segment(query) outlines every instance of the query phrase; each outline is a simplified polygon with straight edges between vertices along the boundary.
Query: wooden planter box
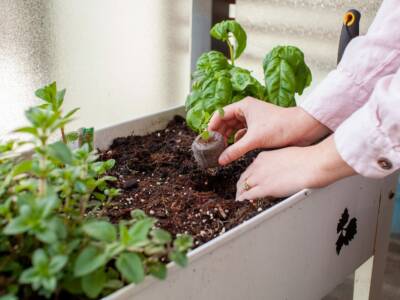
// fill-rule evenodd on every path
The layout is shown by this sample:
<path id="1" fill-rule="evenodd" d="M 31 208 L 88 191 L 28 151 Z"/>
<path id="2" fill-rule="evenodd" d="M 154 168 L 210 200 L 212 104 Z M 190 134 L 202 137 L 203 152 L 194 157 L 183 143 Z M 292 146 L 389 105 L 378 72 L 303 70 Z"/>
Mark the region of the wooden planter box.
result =
<path id="1" fill-rule="evenodd" d="M 159 281 L 149 277 L 139 286 L 129 285 L 107 297 L 106 300 L 147 300 L 228 299 L 233 300 L 254 299 L 265 299 L 278 300 L 282 299 L 307 300 L 320 299 L 329 292 L 375 253 L 374 273 L 371 286 L 371 299 L 379 299 L 380 282 L 383 271 L 381 266 L 386 254 L 385 249 L 389 234 L 390 220 L 397 175 L 381 180 L 366 179 L 359 176 L 351 177 L 319 190 L 303 190 L 229 231 L 189 253 L 189 266 L 183 269 L 172 263 L 168 266 L 168 278 L 164 281 Z M 114 138 L 133 134 L 145 134 L 165 127 L 175 114 L 183 115 L 185 110 L 181 107 L 173 109 L 106 128 L 96 132 L 95 145 L 101 149 L 107 149 Z M 349 223 L 352 218 L 356 218 L 357 232 L 352 240 L 337 253 L 336 245 L 339 235 L 337 231 L 338 222 L 346 208 L 349 214 Z"/>

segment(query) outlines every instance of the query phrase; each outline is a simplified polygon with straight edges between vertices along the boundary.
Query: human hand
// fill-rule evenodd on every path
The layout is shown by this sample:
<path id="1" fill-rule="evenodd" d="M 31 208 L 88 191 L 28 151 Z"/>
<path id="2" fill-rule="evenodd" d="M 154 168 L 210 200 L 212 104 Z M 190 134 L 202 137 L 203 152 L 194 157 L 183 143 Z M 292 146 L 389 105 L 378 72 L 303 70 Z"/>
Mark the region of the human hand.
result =
<path id="1" fill-rule="evenodd" d="M 217 131 L 223 135 L 227 140 L 232 133 L 237 131 L 235 138 L 235 143 L 227 148 L 220 156 L 219 161 L 220 165 L 225 165 L 237 159 L 246 153 L 254 149 L 261 148 L 274 148 L 292 145 L 308 145 L 326 135 L 330 132 L 330 130 L 302 109 L 297 107 L 285 108 L 264 102 L 247 96 L 245 99 L 230 105 L 224 107 L 224 116 L 220 116 L 218 112 L 214 114 L 209 123 L 208 129 L 212 131 Z"/>
<path id="2" fill-rule="evenodd" d="M 291 147 L 278 150 L 261 152 L 253 162 L 241 176 L 237 184 L 237 193 L 236 198 L 238 201 L 249 200 L 266 197 L 266 196 L 281 197 L 289 196 L 304 188 L 316 188 L 325 186 L 342 178 L 356 174 L 354 170 L 343 160 L 337 151 L 333 136 L 331 136 L 317 145 L 306 147 Z"/>

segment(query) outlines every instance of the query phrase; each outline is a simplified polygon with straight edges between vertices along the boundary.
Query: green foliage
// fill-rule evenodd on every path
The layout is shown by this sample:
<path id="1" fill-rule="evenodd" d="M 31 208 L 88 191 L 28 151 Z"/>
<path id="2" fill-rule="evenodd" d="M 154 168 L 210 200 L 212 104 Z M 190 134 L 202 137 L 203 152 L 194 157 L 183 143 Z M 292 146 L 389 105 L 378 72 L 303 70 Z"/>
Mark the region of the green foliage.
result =
<path id="1" fill-rule="evenodd" d="M 216 39 L 227 43 L 230 50 L 232 65 L 234 60 L 238 58 L 242 54 L 246 47 L 247 37 L 246 33 L 242 27 L 238 22 L 231 20 L 226 20 L 221 22 L 214 25 L 210 32 L 211 36 Z M 234 37 L 234 42 L 232 46 L 230 39 Z"/>
<path id="2" fill-rule="evenodd" d="M 305 63 L 302 51 L 295 47 L 291 46 L 277 46 L 264 58 L 263 66 L 267 91 L 267 96 L 270 102 L 280 106 L 288 107 L 297 105 L 296 104 L 294 96 L 297 92 L 300 96 L 306 87 L 310 85 L 312 80 L 311 71 Z"/>
<path id="3" fill-rule="evenodd" d="M 143 211 L 137 210 L 132 211 L 130 219 L 113 224 L 103 217 L 102 213 L 113 199 L 119 194 L 119 190 L 108 185 L 114 178 L 105 174 L 116 164 L 114 160 L 98 161 L 98 154 L 86 143 L 80 147 L 74 148 L 62 141 L 50 143 L 50 136 L 55 132 L 62 129 L 62 137 L 65 124 L 69 123 L 76 109 L 63 116 L 62 107 L 66 90 L 58 91 L 55 82 L 35 92 L 45 103 L 30 109 L 25 113 L 30 125 L 16 130 L 30 137 L 26 142 L 10 141 L 0 144 L 0 300 L 8 300 L 45 297 L 52 298 L 61 294 L 75 298 L 96 298 L 108 294 L 130 282 L 140 283 L 148 273 L 159 279 L 165 279 L 167 270 L 161 259 L 167 257 L 181 265 L 186 265 L 186 254 L 192 245 L 192 239 L 185 235 L 174 238 L 166 231 L 155 227 L 156 219 L 148 217 Z M 33 155 L 20 155 L 20 147 L 26 144 L 32 145 Z M 65 134 L 66 141 L 77 139 Z"/>
<path id="4" fill-rule="evenodd" d="M 235 59 L 239 58 L 245 49 L 247 37 L 245 31 L 237 21 L 229 20 L 217 24 L 211 29 L 210 33 L 213 38 L 226 42 L 230 50 L 230 62 L 221 52 L 215 51 L 204 53 L 197 60 L 196 69 L 192 75 L 192 89 L 186 100 L 185 106 L 187 113 L 186 119 L 189 126 L 195 131 L 207 138 L 207 124 L 215 111 L 223 112 L 223 107 L 249 96 L 281 106 L 287 107 L 296 105 L 295 94 L 301 95 L 306 87 L 310 85 L 312 79 L 310 70 L 304 61 L 304 55 L 298 48 L 291 46 L 278 46 L 265 56 L 263 65 L 264 71 L 265 86 L 252 76 L 250 71 L 234 65 Z"/>

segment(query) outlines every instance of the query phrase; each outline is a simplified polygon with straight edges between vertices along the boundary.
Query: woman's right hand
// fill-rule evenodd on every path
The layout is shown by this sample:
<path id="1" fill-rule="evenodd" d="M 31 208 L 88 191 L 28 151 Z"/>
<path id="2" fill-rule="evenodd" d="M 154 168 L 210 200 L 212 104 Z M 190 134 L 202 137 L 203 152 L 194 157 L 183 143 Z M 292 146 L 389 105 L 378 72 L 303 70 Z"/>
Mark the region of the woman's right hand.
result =
<path id="1" fill-rule="evenodd" d="M 320 139 L 330 133 L 330 130 L 302 109 L 298 107 L 284 108 L 249 97 L 240 101 L 224 107 L 224 116 L 221 116 L 217 111 L 209 121 L 208 130 L 217 131 L 227 138 L 236 131 L 235 139 L 235 143 L 226 148 L 219 158 L 219 164 L 225 165 L 239 158 L 246 153 L 257 148 L 277 148 L 292 145 L 303 146 L 308 145 Z"/>

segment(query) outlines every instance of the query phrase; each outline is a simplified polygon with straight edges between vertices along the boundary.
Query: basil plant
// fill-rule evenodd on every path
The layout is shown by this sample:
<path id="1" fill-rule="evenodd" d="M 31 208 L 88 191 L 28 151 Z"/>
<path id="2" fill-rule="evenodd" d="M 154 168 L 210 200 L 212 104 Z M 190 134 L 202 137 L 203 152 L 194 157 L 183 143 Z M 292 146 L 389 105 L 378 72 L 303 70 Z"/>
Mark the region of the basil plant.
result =
<path id="1" fill-rule="evenodd" d="M 236 66 L 235 62 L 245 50 L 247 41 L 246 33 L 240 24 L 233 20 L 226 20 L 213 26 L 210 33 L 213 38 L 227 43 L 230 55 L 229 60 L 223 53 L 216 51 L 205 52 L 197 59 L 196 68 L 192 75 L 192 89 L 186 100 L 185 106 L 187 114 L 186 119 L 189 126 L 198 133 L 207 135 L 207 127 L 212 114 L 217 111 L 223 115 L 223 107 L 249 96 L 284 107 L 296 106 L 295 93 L 301 95 L 306 87 L 310 86 L 312 78 L 311 72 L 304 60 L 304 55 L 301 50 L 293 46 L 277 46 L 266 55 L 263 64 L 265 86 L 255 79 L 249 70 Z"/>

